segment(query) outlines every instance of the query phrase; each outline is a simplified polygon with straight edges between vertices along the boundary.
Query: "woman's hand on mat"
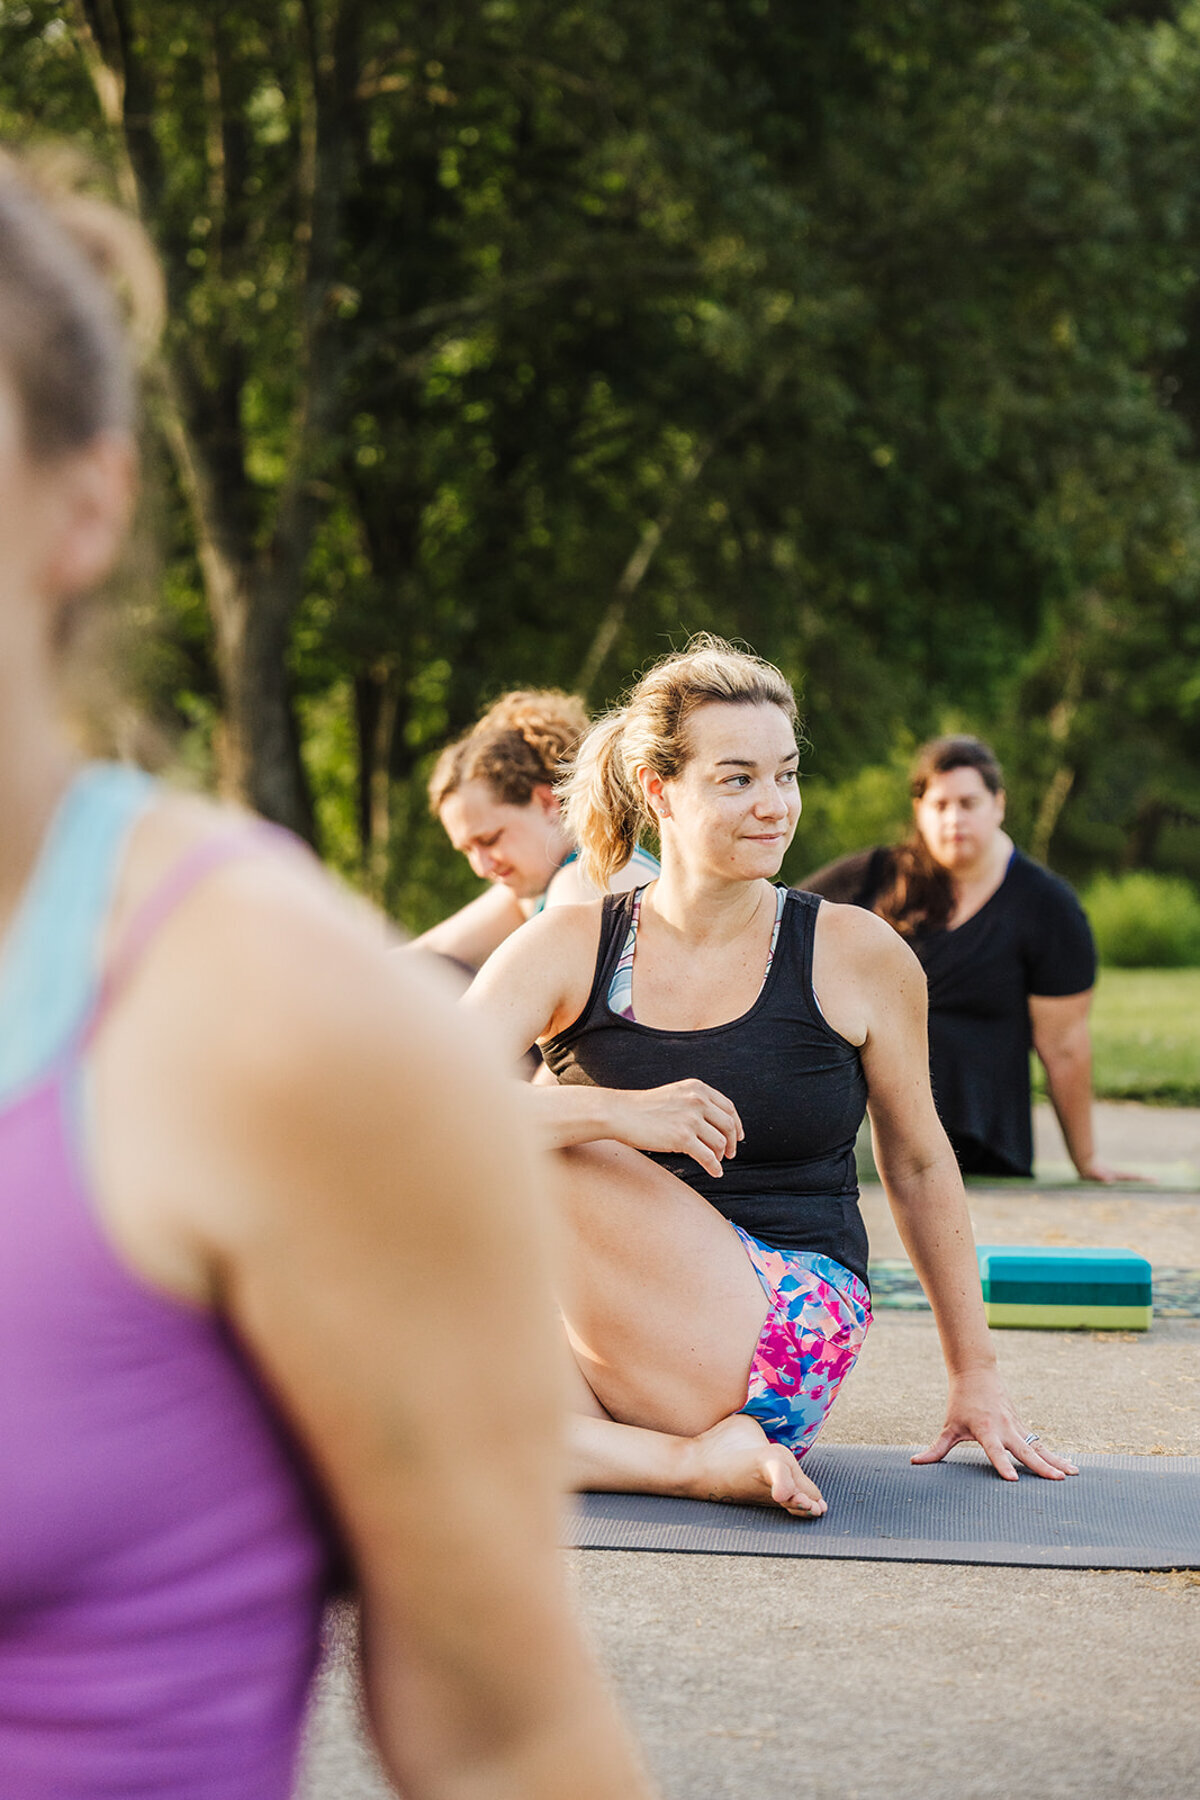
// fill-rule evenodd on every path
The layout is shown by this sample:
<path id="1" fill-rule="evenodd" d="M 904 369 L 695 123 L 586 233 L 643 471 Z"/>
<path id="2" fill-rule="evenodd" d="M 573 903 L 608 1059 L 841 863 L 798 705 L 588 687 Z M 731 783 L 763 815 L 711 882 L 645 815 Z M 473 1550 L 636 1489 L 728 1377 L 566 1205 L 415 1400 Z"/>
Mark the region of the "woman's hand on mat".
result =
<path id="1" fill-rule="evenodd" d="M 1002 1479 L 1017 1481 L 1014 1460 L 1042 1478 L 1056 1480 L 1079 1473 L 1074 1464 L 1043 1447 L 1019 1420 L 996 1371 L 992 1367 L 951 1375 L 946 1424 L 934 1443 L 910 1459 L 915 1465 L 941 1461 L 958 1442 L 978 1441 Z"/>
<path id="2" fill-rule="evenodd" d="M 615 1127 L 611 1135 L 637 1150 L 688 1155 L 709 1174 L 720 1178 L 723 1160 L 732 1159 L 745 1132 L 735 1107 L 725 1096 L 698 1079 L 688 1079 L 648 1090 L 610 1090 Z"/>

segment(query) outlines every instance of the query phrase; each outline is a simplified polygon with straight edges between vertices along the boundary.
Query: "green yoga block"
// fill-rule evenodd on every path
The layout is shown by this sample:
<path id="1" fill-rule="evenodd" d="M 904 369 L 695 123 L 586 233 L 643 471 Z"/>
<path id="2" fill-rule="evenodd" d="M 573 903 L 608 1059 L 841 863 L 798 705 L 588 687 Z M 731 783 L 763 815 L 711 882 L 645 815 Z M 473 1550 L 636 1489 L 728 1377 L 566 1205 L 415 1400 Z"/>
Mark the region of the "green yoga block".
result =
<path id="1" fill-rule="evenodd" d="M 985 1311 L 990 1326 L 1004 1328 L 1147 1330 L 1152 1321 L 1152 1276 L 1150 1262 L 1128 1250 L 1034 1246 L 979 1246 L 977 1251 Z"/>

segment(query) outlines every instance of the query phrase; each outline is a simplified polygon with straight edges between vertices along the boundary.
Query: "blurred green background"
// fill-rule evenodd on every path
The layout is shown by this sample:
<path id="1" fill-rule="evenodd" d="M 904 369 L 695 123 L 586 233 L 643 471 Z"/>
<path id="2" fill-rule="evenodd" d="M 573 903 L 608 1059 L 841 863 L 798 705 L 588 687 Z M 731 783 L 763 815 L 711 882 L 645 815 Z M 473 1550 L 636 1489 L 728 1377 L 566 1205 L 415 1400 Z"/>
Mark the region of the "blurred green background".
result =
<path id="1" fill-rule="evenodd" d="M 1013 835 L 1086 891 L 1109 962 L 1195 962 L 1200 811 L 1200 5 L 1001 0 L 948 8 L 924 0 L 533 3 L 529 0 L 226 0 L 1 0 L 0 131 L 14 145 L 68 141 L 146 221 L 168 272 L 167 330 L 147 377 L 145 532 L 116 595 L 128 704 L 106 710 L 119 749 L 248 799 L 312 837 L 328 860 L 415 929 L 446 913 L 475 886 L 426 815 L 422 785 L 435 749 L 506 686 L 562 684 L 606 704 L 645 661 L 701 628 L 745 639 L 796 679 L 806 715 L 805 810 L 788 877 L 904 829 L 906 759 L 929 733 L 963 727 L 993 739 L 1008 770 Z M 1197 1066 L 1180 977 L 1113 973 L 1102 981 L 1097 1014 L 1102 1091 L 1121 1092 L 1127 1058 L 1150 1032 L 1167 1060 L 1146 1086 L 1196 1097 Z M 1166 910 L 1166 949 L 1134 928 Z M 1149 873 L 1174 887 L 1121 887 Z"/>
<path id="2" fill-rule="evenodd" d="M 1200 1106 L 1200 969 L 1187 971 L 1102 969 L 1092 1013 L 1092 1031 L 1095 1091 L 1100 1098 L 1137 1101 L 1176 1106 Z M 1035 1060 L 1035 1081 L 1041 1071 Z"/>

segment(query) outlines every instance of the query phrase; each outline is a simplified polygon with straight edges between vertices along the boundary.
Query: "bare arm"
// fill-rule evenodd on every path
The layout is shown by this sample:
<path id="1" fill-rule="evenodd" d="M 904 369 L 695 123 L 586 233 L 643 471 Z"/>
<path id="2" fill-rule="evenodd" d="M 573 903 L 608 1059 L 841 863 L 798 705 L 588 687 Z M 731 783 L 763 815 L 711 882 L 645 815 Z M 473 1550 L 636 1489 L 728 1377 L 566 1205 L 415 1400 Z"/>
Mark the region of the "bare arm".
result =
<path id="1" fill-rule="evenodd" d="M 546 909 L 567 905 L 579 905 L 594 902 L 598 896 L 598 891 L 584 876 L 578 862 L 574 861 L 560 868 L 553 876 L 546 890 Z"/>
<path id="2" fill-rule="evenodd" d="M 916 958 L 892 929 L 858 908 L 821 908 L 814 974 L 818 990 L 847 995 L 845 1025 L 834 1012 L 835 1026 L 860 1043 L 877 1163 L 897 1227 L 934 1312 L 949 1380 L 947 1424 L 934 1444 L 915 1461 L 937 1460 L 964 1437 L 977 1439 L 1002 1477 L 1013 1479 L 1010 1455 L 1040 1475 L 1057 1479 L 1072 1466 L 1025 1443 L 1025 1433 L 1000 1382 L 983 1308 L 971 1223 L 962 1182 L 952 1150 L 936 1114 L 929 1085 L 925 977 Z"/>
<path id="3" fill-rule="evenodd" d="M 925 980 L 916 958 L 893 932 L 873 946 L 875 999 L 868 1016 L 868 1032 L 861 1054 L 869 1091 L 869 1106 L 877 1163 L 897 1226 L 934 1312 L 950 1377 L 995 1367 L 995 1356 L 983 1312 L 972 1228 L 960 1174 L 948 1139 L 935 1112 L 928 1076 Z"/>
<path id="4" fill-rule="evenodd" d="M 578 861 L 567 864 L 555 873 L 546 891 L 546 907 L 583 904 L 596 900 L 598 891 L 583 874 Z M 607 891 L 614 893 L 626 892 L 646 882 L 647 876 L 644 864 L 635 857 L 610 877 Z"/>
<path id="5" fill-rule="evenodd" d="M 494 884 L 458 911 L 417 938 L 410 947 L 449 957 L 477 970 L 504 940 L 525 921 L 526 915 L 520 903 L 508 889 L 499 884 Z"/>
<path id="6" fill-rule="evenodd" d="M 1028 1003 L 1035 1051 L 1045 1068 L 1048 1092 L 1073 1164 L 1082 1179 L 1106 1184 L 1134 1178 L 1108 1168 L 1097 1159 L 1094 1144 L 1092 1101 L 1092 1054 L 1088 1021 L 1093 989 L 1069 996 L 1030 996 Z"/>
<path id="7" fill-rule="evenodd" d="M 617 1140 L 638 1149 L 690 1155 L 709 1173 L 718 1176 L 744 1134 L 735 1108 L 728 1099 L 696 1079 L 647 1090 L 610 1089 L 586 1084 L 531 1084 L 523 1094 L 545 1148 L 554 1149 L 603 1140 Z M 599 941 L 600 908 L 599 904 L 550 909 L 504 944 L 475 979 L 463 1004 L 486 1019 L 514 1062 L 536 1041 L 558 1033 L 576 1020 L 587 1002 Z"/>
<path id="8" fill-rule="evenodd" d="M 178 1232 L 194 1241 L 234 1327 L 307 1446 L 345 1533 L 362 1588 L 368 1705 L 388 1773 L 412 1800 L 559 1800 L 566 1790 L 592 1800 L 624 1800 L 650 1792 L 571 1619 L 556 1545 L 562 1489 L 557 1339 L 546 1268 L 544 1177 L 481 1032 L 464 1030 L 440 992 L 404 961 L 384 955 L 322 890 L 287 873 L 238 870 L 221 877 L 214 903 L 173 927 L 160 981 L 147 985 L 142 1037 L 156 1040 L 158 1065 L 132 1072 L 173 1112 L 173 1167 L 187 1170 L 174 1205 Z"/>

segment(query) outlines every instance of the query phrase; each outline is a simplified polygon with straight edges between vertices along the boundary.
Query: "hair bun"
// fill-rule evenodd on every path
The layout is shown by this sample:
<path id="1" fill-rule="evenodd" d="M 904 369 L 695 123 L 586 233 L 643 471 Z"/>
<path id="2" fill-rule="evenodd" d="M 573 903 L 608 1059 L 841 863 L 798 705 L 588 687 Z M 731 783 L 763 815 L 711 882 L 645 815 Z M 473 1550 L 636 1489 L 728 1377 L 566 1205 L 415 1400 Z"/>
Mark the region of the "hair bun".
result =
<path id="1" fill-rule="evenodd" d="M 548 771 L 555 769 L 565 754 L 588 729 L 589 719 L 581 698 L 561 690 L 519 690 L 503 695 L 484 714 L 474 729 L 478 734 L 514 732 L 527 744 Z"/>
<path id="2" fill-rule="evenodd" d="M 429 783 L 430 806 L 436 814 L 450 794 L 470 780 L 481 779 L 487 782 L 498 799 L 511 804 L 528 805 L 535 788 L 555 783 L 589 725 L 587 711 L 580 697 L 560 690 L 515 690 L 499 697 L 466 735 L 441 753 Z"/>

